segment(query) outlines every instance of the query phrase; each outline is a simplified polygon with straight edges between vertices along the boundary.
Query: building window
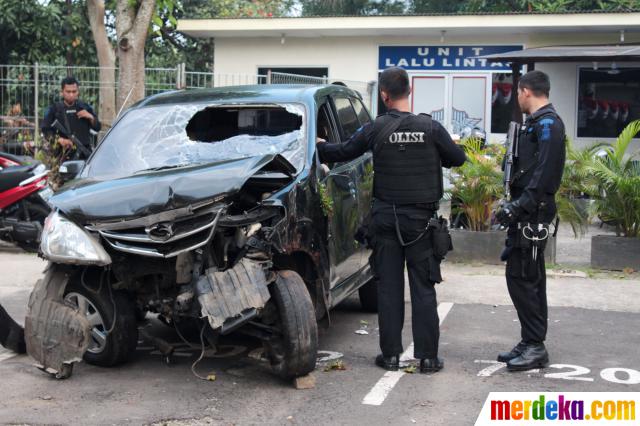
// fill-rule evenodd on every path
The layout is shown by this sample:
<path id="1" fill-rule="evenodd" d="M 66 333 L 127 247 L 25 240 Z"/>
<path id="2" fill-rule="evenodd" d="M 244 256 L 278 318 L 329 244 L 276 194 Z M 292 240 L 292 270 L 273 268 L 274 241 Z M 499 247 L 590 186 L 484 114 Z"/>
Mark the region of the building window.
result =
<path id="1" fill-rule="evenodd" d="M 507 133 L 509 124 L 512 120 L 513 112 L 517 98 L 517 91 L 513 87 L 513 81 L 511 73 L 494 73 L 492 76 L 492 91 L 491 124 L 491 133 Z"/>
<path id="2" fill-rule="evenodd" d="M 608 138 L 616 138 L 625 126 L 632 121 L 640 118 L 640 68 L 618 68 L 614 66 L 610 68 L 579 68 L 579 90 L 577 128 L 577 137 Z"/>

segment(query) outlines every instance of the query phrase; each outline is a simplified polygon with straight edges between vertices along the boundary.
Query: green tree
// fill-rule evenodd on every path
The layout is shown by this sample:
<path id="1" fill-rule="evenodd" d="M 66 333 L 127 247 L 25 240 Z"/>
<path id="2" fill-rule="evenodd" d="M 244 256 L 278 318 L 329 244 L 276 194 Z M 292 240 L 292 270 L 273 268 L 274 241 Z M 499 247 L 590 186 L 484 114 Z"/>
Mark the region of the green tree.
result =
<path id="1" fill-rule="evenodd" d="M 60 58 L 61 41 L 59 32 L 63 22 L 62 12 L 56 3 L 46 5 L 36 0 L 17 1 L 13 0 L 0 0 L 0 47 L 0 64 L 28 62 L 57 62 Z"/>
<path id="2" fill-rule="evenodd" d="M 213 41 L 192 38 L 178 32 L 176 28 L 177 19 L 239 18 L 268 18 L 285 16 L 290 13 L 294 0 L 181 0 L 170 2 L 173 4 L 158 8 L 157 12 L 152 21 L 152 35 L 147 39 L 146 52 L 147 64 L 152 67 L 174 67 L 179 63 L 185 63 L 188 70 L 196 71 L 211 71 L 211 65 L 213 53 Z"/>
<path id="3" fill-rule="evenodd" d="M 555 12 L 578 11 L 615 11 L 634 10 L 640 8 L 640 0 L 499 0 L 410 0 L 404 1 L 386 0 L 301 0 L 302 16 L 319 16 L 342 15 L 350 16 L 395 14 L 407 12 L 418 14 L 437 13 L 467 13 L 496 12 L 500 13 L 517 12 Z"/>
<path id="4" fill-rule="evenodd" d="M 554 12 L 581 11 L 618 11 L 631 10 L 640 8 L 640 0 L 539 0 L 535 1 L 525 0 L 470 0 L 462 2 L 461 7 L 459 11 L 464 12 Z"/>
<path id="5" fill-rule="evenodd" d="M 48 5 L 57 7 L 62 12 L 61 21 L 61 26 L 58 31 L 59 39 L 58 43 L 61 45 L 61 49 L 57 53 L 65 58 L 64 63 L 69 66 L 77 65 L 88 66 L 94 66 L 98 65 L 96 58 L 96 50 L 95 45 L 92 41 L 92 35 L 89 23 L 85 1 L 71 0 L 49 0 Z"/>
<path id="6" fill-rule="evenodd" d="M 452 13 L 461 12 L 464 8 L 466 1 L 464 0 L 411 0 L 410 10 L 414 13 L 418 14 L 425 13 Z"/>
<path id="7" fill-rule="evenodd" d="M 302 16 L 349 16 L 372 15 L 399 14 L 405 13 L 407 2 L 400 0 L 304 0 L 299 2 L 302 7 Z"/>

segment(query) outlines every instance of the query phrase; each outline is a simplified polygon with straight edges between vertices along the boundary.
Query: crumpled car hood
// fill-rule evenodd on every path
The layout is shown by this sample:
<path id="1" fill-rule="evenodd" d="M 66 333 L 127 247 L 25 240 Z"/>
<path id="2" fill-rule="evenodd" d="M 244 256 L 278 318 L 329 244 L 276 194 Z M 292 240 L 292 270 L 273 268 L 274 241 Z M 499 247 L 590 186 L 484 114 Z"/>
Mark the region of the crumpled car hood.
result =
<path id="1" fill-rule="evenodd" d="M 267 155 L 202 165 L 141 174 L 120 179 L 105 181 L 96 181 L 85 179 L 73 181 L 60 192 L 49 200 L 52 205 L 63 212 L 73 221 L 83 224 L 96 221 L 106 221 L 124 218 L 140 217 L 186 206 L 195 202 L 231 195 L 239 191 L 245 182 L 260 170 L 281 172 L 290 176 L 295 169 L 280 155 Z"/>

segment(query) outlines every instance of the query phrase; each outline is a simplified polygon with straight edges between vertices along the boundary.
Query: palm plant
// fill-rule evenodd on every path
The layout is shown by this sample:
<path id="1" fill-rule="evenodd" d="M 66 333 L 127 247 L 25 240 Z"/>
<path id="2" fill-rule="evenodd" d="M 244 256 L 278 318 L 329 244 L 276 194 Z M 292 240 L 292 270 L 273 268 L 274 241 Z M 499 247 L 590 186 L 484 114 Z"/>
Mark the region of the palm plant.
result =
<path id="1" fill-rule="evenodd" d="M 639 153 L 631 154 L 627 152 L 632 140 L 640 131 L 640 120 L 635 120 L 626 126 L 614 144 L 603 148 L 603 155 L 594 156 L 586 166 L 586 171 L 592 178 L 593 185 L 589 194 L 595 199 L 593 210 L 603 221 L 614 223 L 617 236 L 634 237 L 640 237 L 640 162 L 637 158 Z"/>
<path id="2" fill-rule="evenodd" d="M 585 149 L 580 150 L 575 148 L 568 138 L 566 141 L 567 156 L 561 184 L 556 197 L 557 213 L 562 223 L 568 223 L 571 227 L 575 237 L 582 236 L 585 234 L 589 223 L 589 214 L 587 210 L 579 205 L 577 200 L 583 198 L 587 195 L 593 193 L 597 187 L 590 174 L 587 168 L 599 148 L 599 145 Z"/>
<path id="3" fill-rule="evenodd" d="M 465 150 L 467 157 L 465 164 L 455 170 L 451 177 L 452 188 L 448 194 L 452 200 L 452 214 L 462 212 L 466 216 L 468 229 L 475 231 L 486 231 L 490 229 L 492 208 L 494 204 L 501 196 L 503 191 L 502 176 L 500 166 L 504 151 L 503 147 L 499 145 L 484 147 L 481 140 L 473 138 L 469 138 L 462 141 L 462 145 Z"/>

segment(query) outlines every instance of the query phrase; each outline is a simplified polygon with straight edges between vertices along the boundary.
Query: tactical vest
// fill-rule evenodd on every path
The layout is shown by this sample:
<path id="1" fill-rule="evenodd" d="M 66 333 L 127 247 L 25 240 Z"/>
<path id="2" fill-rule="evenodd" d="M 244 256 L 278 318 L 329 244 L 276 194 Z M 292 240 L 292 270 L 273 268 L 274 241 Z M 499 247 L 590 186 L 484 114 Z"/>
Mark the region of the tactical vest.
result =
<path id="1" fill-rule="evenodd" d="M 536 124 L 545 117 L 552 117 L 556 120 L 561 120 L 559 116 L 551 110 L 537 117 L 534 121 L 526 122 L 519 133 L 518 158 L 514 164 L 515 170 L 511 186 L 512 193 L 512 197 L 517 198 L 522 194 L 529 183 L 535 170 L 539 163 L 539 143 L 536 131 Z M 555 201 L 555 196 L 560 184 L 559 179 L 558 182 L 550 183 L 549 187 L 543 189 L 544 193 L 541 200 L 541 204 L 534 210 L 520 219 L 525 222 L 530 221 L 548 223 L 552 221 L 556 214 L 557 208 Z"/>
<path id="2" fill-rule="evenodd" d="M 82 142 L 85 147 L 91 149 L 90 139 L 90 131 L 91 127 L 88 120 L 79 118 L 77 116 L 77 112 L 83 109 L 87 109 L 87 105 L 79 101 L 70 106 L 68 106 L 61 101 L 54 104 L 55 116 L 62 124 Z"/>
<path id="3" fill-rule="evenodd" d="M 525 123 L 520 131 L 518 149 L 518 157 L 515 165 L 515 171 L 512 180 L 511 187 L 517 192 L 527 186 L 539 161 L 539 143 L 536 131 L 536 123 L 545 118 L 551 116 L 556 120 L 561 120 L 559 116 L 551 110 L 537 117 L 534 121 Z M 545 192 L 552 193 L 557 192 L 558 188 L 545 188 Z"/>
<path id="4" fill-rule="evenodd" d="M 373 134 L 377 144 L 373 148 L 374 178 L 374 197 L 386 202 L 396 204 L 408 204 L 431 203 L 439 201 L 442 197 L 443 193 L 441 159 L 431 132 L 432 122 L 431 117 L 425 114 L 413 115 L 405 119 L 398 129 L 381 140 L 379 135 L 390 120 L 397 120 L 405 116 L 391 112 L 376 119 Z"/>

